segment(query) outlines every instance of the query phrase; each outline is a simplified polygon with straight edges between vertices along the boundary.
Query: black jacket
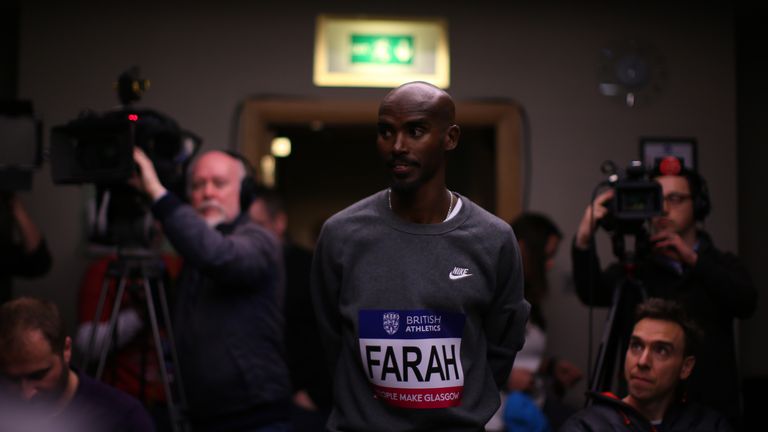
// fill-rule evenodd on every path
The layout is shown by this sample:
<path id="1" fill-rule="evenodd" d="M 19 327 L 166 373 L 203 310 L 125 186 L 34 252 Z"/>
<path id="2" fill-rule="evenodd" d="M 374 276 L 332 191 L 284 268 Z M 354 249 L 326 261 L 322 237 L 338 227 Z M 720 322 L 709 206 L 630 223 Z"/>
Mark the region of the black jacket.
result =
<path id="1" fill-rule="evenodd" d="M 197 429 L 213 429 L 217 427 L 252 427 L 287 418 L 290 402 L 290 385 L 284 350 L 282 301 L 283 273 L 281 250 L 274 236 L 250 221 L 243 215 L 232 224 L 211 229 L 191 207 L 183 204 L 173 194 L 169 193 L 154 204 L 152 210 L 163 225 L 164 233 L 183 259 L 184 264 L 177 283 L 173 320 L 180 366 L 187 396 L 190 416 Z"/>
<path id="2" fill-rule="evenodd" d="M 691 318 L 695 320 L 704 332 L 705 339 L 696 355 L 697 361 L 687 389 L 690 400 L 699 402 L 723 412 L 733 421 L 739 417 L 739 385 L 736 361 L 733 324 L 734 318 L 747 318 L 755 311 L 757 294 L 748 272 L 735 255 L 717 250 L 706 233 L 698 232 L 698 261 L 693 268 L 683 268 L 680 274 L 659 256 L 649 255 L 638 260 L 636 279 L 644 288 L 649 296 L 675 300 L 683 304 Z M 579 297 L 583 303 L 598 306 L 610 306 L 613 289 L 623 279 L 625 274 L 620 264 L 615 263 L 602 272 L 594 248 L 584 251 L 572 246 L 572 257 L 574 281 Z M 642 301 L 639 286 L 635 285 L 625 285 L 621 303 L 617 307 L 617 322 L 619 334 L 627 341 L 631 331 L 635 306 Z"/>
<path id="3" fill-rule="evenodd" d="M 0 304 L 4 303 L 12 298 L 12 277 L 18 276 L 25 277 L 37 277 L 47 274 L 51 267 L 52 259 L 46 242 L 43 238 L 36 249 L 30 253 L 26 253 L 21 245 L 15 244 L 0 244 Z"/>
<path id="4" fill-rule="evenodd" d="M 733 430 L 723 416 L 716 412 L 695 403 L 678 403 L 668 409 L 660 426 L 655 427 L 635 409 L 610 393 L 590 393 L 593 402 L 591 406 L 580 411 L 570 418 L 558 431 L 563 432 L 605 432 L 614 431 L 681 432 L 685 431 L 706 432 L 728 432 Z"/>
<path id="5" fill-rule="evenodd" d="M 321 337 L 311 298 L 310 285 L 310 276 L 312 260 L 312 252 L 290 242 L 285 242 L 283 246 L 283 254 L 286 272 L 285 316 L 286 320 L 286 343 L 288 363 L 294 392 L 301 390 L 306 391 L 318 408 L 324 412 L 329 412 L 332 404 L 332 378 L 324 362 L 316 359 L 324 358 Z"/>

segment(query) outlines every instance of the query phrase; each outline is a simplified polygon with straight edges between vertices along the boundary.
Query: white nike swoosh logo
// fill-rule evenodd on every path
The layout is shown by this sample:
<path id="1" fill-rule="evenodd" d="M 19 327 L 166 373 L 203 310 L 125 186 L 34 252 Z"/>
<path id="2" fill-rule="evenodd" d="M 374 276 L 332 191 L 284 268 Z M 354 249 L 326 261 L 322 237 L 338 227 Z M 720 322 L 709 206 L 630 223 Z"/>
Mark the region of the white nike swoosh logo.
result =
<path id="1" fill-rule="evenodd" d="M 450 273 L 449 274 L 449 278 L 452 280 L 456 280 L 472 276 L 472 274 L 471 273 L 467 273 L 459 274 L 457 275 L 452 272 Z"/>

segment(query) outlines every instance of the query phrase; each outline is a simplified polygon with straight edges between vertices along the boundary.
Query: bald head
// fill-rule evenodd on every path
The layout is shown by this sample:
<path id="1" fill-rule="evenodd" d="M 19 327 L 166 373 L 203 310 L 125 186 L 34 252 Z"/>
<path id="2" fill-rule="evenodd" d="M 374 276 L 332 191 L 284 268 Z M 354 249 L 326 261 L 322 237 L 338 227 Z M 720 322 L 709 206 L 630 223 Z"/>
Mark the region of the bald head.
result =
<path id="1" fill-rule="evenodd" d="M 450 96 L 444 90 L 424 82 L 411 82 L 403 85 L 389 92 L 379 106 L 377 147 L 384 161 L 390 171 L 392 188 L 397 191 L 407 191 L 411 192 L 425 190 L 444 195 L 446 153 L 454 149 L 457 145 L 460 134 L 459 128 L 455 123 L 455 106 Z"/>
<path id="2" fill-rule="evenodd" d="M 191 161 L 187 169 L 187 183 L 191 182 L 192 177 L 200 163 L 205 160 L 207 164 L 212 162 L 209 161 L 213 159 L 213 163 L 219 164 L 223 163 L 226 164 L 231 163 L 233 168 L 241 179 L 248 174 L 246 168 L 241 161 L 228 152 L 217 150 L 210 150 L 200 154 Z"/>
<path id="3" fill-rule="evenodd" d="M 403 84 L 392 90 L 385 96 L 380 105 L 379 114 L 386 109 L 394 104 L 400 104 L 407 102 L 406 114 L 410 112 L 418 112 L 427 113 L 443 127 L 447 127 L 455 124 L 455 105 L 450 95 L 442 89 L 426 82 L 418 81 Z"/>

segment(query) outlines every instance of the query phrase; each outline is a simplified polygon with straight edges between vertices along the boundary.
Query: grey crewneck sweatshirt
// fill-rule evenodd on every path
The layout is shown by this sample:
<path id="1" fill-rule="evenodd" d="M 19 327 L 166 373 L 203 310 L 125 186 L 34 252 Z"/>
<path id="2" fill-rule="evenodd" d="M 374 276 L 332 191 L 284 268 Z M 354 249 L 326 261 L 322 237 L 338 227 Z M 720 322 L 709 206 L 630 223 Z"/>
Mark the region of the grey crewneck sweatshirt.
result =
<path id="1" fill-rule="evenodd" d="M 417 224 L 401 219 L 388 208 L 386 189 L 358 202 L 330 218 L 323 227 L 313 262 L 312 293 L 324 346 L 334 377 L 334 407 L 327 426 L 332 431 L 391 431 L 406 430 L 479 431 L 499 406 L 498 388 L 505 382 L 517 351 L 522 347 L 529 306 L 523 297 L 522 269 L 517 241 L 509 225 L 462 196 L 463 207 L 454 218 L 439 224 Z"/>

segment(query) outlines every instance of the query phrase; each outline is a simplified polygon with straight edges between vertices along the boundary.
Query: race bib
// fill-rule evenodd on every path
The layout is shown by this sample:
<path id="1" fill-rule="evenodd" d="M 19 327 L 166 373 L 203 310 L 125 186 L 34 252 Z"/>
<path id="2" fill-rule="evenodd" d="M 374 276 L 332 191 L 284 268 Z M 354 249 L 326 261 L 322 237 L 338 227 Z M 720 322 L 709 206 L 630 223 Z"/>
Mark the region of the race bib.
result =
<path id="1" fill-rule="evenodd" d="M 393 406 L 416 409 L 446 408 L 460 405 L 464 383 L 464 378 L 461 360 L 461 341 L 465 319 L 464 315 L 459 313 L 424 310 L 360 310 L 359 315 L 359 336 L 360 352 L 364 371 L 378 398 Z"/>

